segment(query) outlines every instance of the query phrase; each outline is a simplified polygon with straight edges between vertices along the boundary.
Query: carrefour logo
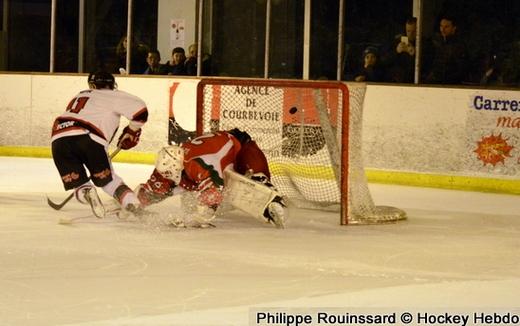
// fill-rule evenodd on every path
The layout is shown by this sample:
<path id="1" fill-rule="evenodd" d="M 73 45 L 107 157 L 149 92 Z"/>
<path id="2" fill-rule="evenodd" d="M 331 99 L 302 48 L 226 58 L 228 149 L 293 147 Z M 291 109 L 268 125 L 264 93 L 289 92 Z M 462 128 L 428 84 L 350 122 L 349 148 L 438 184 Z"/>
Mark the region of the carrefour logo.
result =
<path id="1" fill-rule="evenodd" d="M 508 111 L 517 112 L 519 109 L 520 101 L 516 100 L 504 99 L 489 98 L 482 95 L 476 95 L 473 100 L 473 107 L 477 110 L 501 111 Z"/>

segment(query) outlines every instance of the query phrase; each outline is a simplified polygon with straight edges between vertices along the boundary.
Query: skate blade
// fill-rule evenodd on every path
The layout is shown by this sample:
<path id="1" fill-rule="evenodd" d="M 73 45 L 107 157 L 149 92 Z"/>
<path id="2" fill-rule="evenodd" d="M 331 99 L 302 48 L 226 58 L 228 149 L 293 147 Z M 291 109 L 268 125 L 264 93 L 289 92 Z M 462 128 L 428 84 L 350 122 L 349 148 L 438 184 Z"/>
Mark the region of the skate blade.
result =
<path id="1" fill-rule="evenodd" d="M 92 192 L 88 192 L 86 195 L 87 202 L 88 202 L 91 208 L 93 214 L 98 218 L 105 218 L 106 214 L 105 208 L 96 192 L 94 192 L 94 196 L 92 196 Z"/>

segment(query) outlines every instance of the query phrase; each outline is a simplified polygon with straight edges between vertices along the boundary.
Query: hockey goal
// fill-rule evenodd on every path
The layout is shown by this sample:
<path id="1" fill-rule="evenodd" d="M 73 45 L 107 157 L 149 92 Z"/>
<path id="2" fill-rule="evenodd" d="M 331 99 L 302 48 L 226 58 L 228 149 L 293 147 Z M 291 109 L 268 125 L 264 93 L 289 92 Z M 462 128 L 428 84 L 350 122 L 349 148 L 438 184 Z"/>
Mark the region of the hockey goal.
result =
<path id="1" fill-rule="evenodd" d="M 341 213 L 341 224 L 375 224 L 392 222 L 406 218 L 405 212 L 397 208 L 385 206 L 375 206 L 369 191 L 363 167 L 361 144 L 362 111 L 365 88 L 364 84 L 348 86 L 340 82 L 298 81 L 259 79 L 215 79 L 201 79 L 197 91 L 197 134 L 211 131 L 232 129 L 236 127 L 247 131 L 257 142 L 267 156 L 272 176 L 272 181 L 290 203 L 299 207 L 319 209 L 338 209 Z"/>

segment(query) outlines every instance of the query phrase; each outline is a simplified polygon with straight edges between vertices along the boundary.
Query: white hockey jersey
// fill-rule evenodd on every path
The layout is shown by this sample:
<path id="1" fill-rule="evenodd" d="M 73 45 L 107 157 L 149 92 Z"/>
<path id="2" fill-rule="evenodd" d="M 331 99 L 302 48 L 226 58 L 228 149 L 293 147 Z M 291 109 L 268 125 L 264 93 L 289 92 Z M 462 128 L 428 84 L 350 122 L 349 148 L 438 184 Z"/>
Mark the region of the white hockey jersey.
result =
<path id="1" fill-rule="evenodd" d="M 107 147 L 114 136 L 120 124 L 120 117 L 123 116 L 130 120 L 130 126 L 140 128 L 147 121 L 148 113 L 145 102 L 136 96 L 130 94 L 120 90 L 100 89 L 89 89 L 81 92 L 70 101 L 64 113 L 57 117 L 53 124 L 51 142 L 61 137 L 88 134 L 95 141 Z"/>

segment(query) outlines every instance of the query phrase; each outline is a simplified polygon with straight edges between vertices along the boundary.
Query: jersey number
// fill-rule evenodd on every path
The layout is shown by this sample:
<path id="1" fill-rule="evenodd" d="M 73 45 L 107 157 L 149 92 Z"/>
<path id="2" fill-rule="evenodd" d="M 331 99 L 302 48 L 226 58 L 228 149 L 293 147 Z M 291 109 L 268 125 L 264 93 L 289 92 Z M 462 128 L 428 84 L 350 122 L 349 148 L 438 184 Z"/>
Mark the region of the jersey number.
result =
<path id="1" fill-rule="evenodd" d="M 89 97 L 79 97 L 70 101 L 67 107 L 66 111 L 68 111 L 74 113 L 79 113 L 84 107 L 89 99 Z"/>
<path id="2" fill-rule="evenodd" d="M 191 140 L 191 143 L 195 145 L 202 145 L 204 142 L 204 138 L 211 138 L 215 136 L 213 133 L 208 133 L 197 137 L 196 138 Z"/>

